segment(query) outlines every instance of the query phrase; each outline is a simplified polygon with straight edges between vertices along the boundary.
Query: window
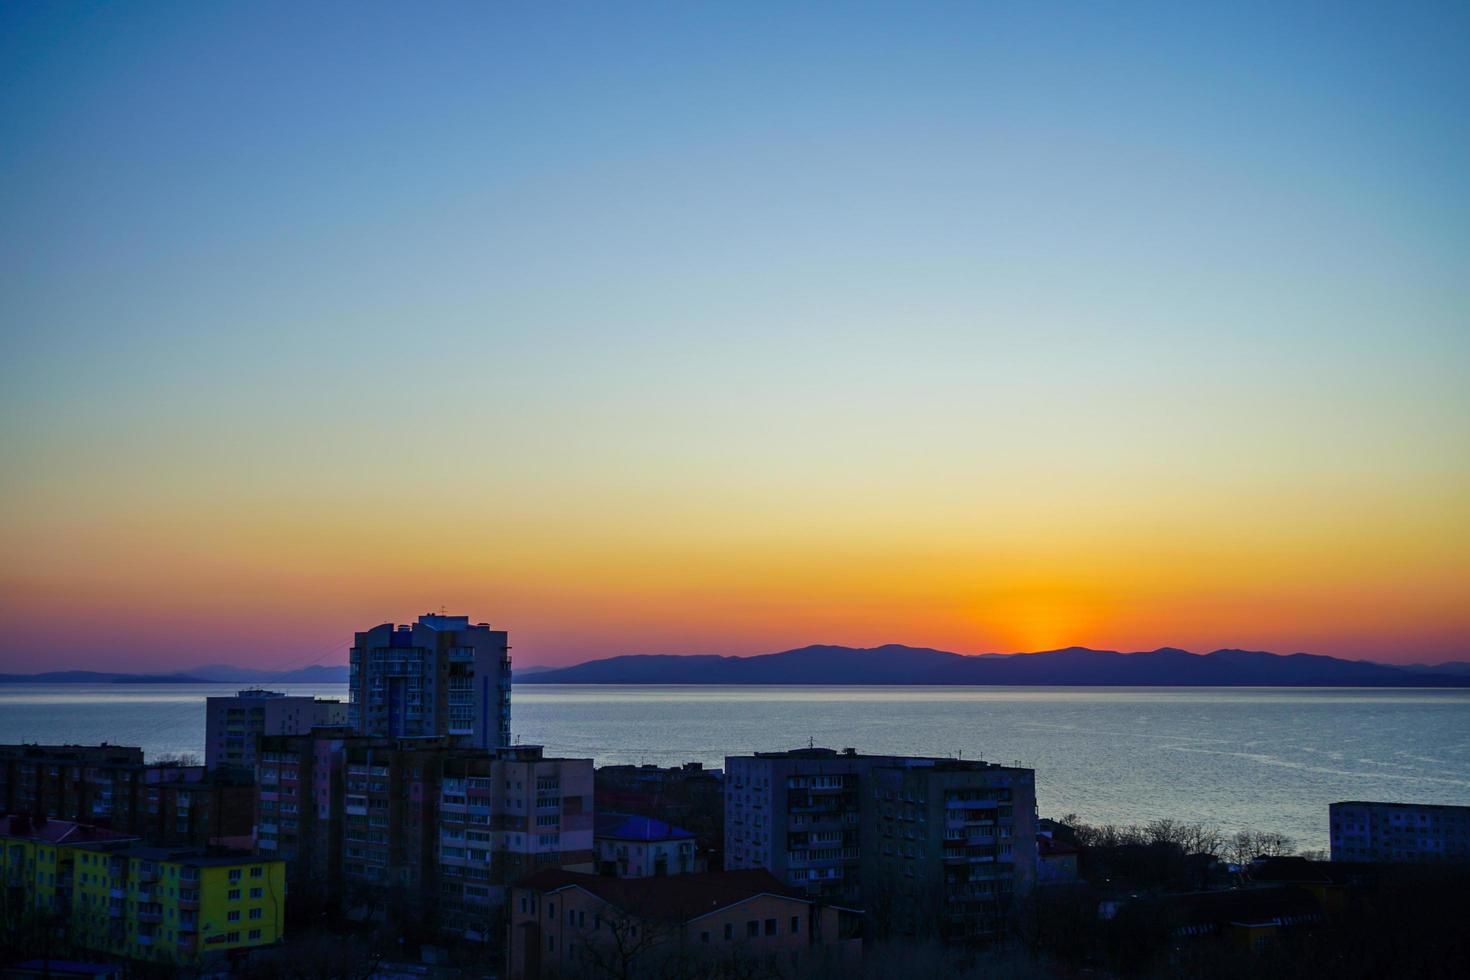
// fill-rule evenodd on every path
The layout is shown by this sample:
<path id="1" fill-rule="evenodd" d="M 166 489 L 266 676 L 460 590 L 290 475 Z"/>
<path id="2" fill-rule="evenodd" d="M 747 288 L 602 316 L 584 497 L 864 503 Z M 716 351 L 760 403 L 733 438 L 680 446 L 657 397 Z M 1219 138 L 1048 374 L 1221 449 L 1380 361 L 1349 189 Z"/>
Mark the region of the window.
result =
<path id="1" fill-rule="evenodd" d="M 259 941 L 262 937 L 262 930 L 257 928 L 258 929 L 251 929 L 248 934 L 248 938 L 253 941 Z"/>
<path id="2" fill-rule="evenodd" d="M 732 940 L 734 937 L 734 928 L 733 923 L 726 923 L 724 927 L 724 936 L 725 940 Z"/>
<path id="3" fill-rule="evenodd" d="M 755 938 L 759 936 L 760 926 L 759 920 L 749 920 L 747 923 L 747 938 Z"/>
<path id="4" fill-rule="evenodd" d="M 555 902 L 547 902 L 547 914 L 548 918 L 555 918 Z"/>
<path id="5" fill-rule="evenodd" d="M 226 934 L 226 941 L 229 943 L 235 943 L 239 942 L 240 934 L 238 931 L 231 931 Z"/>
<path id="6" fill-rule="evenodd" d="M 227 895 L 227 899 L 231 901 L 235 901 L 240 899 L 241 895 L 241 890 L 237 888 L 235 889 L 230 889 Z"/>
<path id="7" fill-rule="evenodd" d="M 240 914 L 239 910 L 230 910 L 227 914 L 227 922 L 238 922 L 240 919 Z"/>
<path id="8" fill-rule="evenodd" d="M 241 869 L 230 869 L 228 873 L 228 878 L 230 883 L 235 883 L 240 881 L 242 874 Z"/>
<path id="9" fill-rule="evenodd" d="M 262 908 L 257 907 L 249 910 L 248 917 L 253 920 L 258 920 L 262 918 L 263 912 Z"/>
<path id="10" fill-rule="evenodd" d="M 710 933 L 707 931 L 702 931 L 700 935 L 700 939 L 701 943 L 706 944 L 710 943 Z"/>
<path id="11" fill-rule="evenodd" d="M 251 867 L 251 878 L 259 878 L 263 876 L 263 867 L 259 866 Z"/>
<path id="12" fill-rule="evenodd" d="M 248 896 L 254 899 L 260 899 L 263 895 L 263 889 L 260 887 L 252 887 Z"/>
<path id="13" fill-rule="evenodd" d="M 773 918 L 767 918 L 765 921 L 765 927 L 764 931 L 766 936 L 775 936 L 777 933 L 777 919 Z"/>
<path id="14" fill-rule="evenodd" d="M 553 952 L 555 949 L 555 937 L 549 935 L 547 938 L 547 948 L 548 952 Z"/>
<path id="15" fill-rule="evenodd" d="M 800 916 L 792 916 L 790 920 L 790 930 L 793 935 L 800 931 Z"/>

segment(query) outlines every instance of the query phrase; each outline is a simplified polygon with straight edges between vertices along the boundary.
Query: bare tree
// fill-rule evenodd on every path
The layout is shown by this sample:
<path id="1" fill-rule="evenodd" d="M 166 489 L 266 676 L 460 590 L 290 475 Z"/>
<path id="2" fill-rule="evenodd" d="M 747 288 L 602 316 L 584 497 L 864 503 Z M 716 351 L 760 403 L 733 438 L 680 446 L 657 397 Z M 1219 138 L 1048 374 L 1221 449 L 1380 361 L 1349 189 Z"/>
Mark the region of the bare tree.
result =
<path id="1" fill-rule="evenodd" d="M 591 933 L 583 933 L 575 942 L 579 943 L 578 958 L 587 965 L 587 976 L 624 980 L 653 975 L 654 960 L 662 959 L 677 942 L 680 932 L 677 924 L 604 903 L 598 913 L 599 926 Z"/>

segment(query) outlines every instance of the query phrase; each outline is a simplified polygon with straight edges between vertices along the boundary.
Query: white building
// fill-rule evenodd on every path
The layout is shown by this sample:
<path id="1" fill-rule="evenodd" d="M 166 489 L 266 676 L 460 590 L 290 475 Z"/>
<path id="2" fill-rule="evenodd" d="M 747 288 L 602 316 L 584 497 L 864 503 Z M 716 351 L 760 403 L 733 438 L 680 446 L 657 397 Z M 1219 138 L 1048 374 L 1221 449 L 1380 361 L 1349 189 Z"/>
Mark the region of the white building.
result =
<path id="1" fill-rule="evenodd" d="M 206 732 L 205 765 L 208 770 L 224 767 L 254 769 L 256 762 L 256 745 L 261 735 L 307 734 L 312 728 L 347 724 L 348 705 L 339 700 L 287 695 L 260 689 L 240 690 L 235 697 L 210 697 L 206 699 Z"/>
<path id="2" fill-rule="evenodd" d="M 595 844 L 599 870 L 606 875 L 623 878 L 637 878 L 694 873 L 706 870 L 705 863 L 697 857 L 695 835 L 688 831 L 652 818 L 613 812 L 598 812 L 595 819 Z"/>

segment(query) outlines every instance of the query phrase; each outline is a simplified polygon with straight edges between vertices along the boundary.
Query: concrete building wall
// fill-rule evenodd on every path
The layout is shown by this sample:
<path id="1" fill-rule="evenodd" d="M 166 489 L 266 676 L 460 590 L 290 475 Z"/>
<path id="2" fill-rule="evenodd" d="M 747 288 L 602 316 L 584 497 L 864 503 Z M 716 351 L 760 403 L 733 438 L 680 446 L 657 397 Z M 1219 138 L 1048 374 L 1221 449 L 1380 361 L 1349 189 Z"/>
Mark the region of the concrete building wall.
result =
<path id="1" fill-rule="evenodd" d="M 769 963 L 777 968 L 775 975 L 798 975 L 827 952 L 837 961 L 847 950 L 838 934 L 837 909 L 817 907 L 801 899 L 771 894 L 758 895 L 683 923 L 642 917 L 637 909 L 623 910 L 586 891 L 573 887 L 545 893 L 525 888 L 512 888 L 509 903 L 508 973 L 515 980 L 572 975 L 594 969 L 594 964 L 620 962 L 613 937 L 615 925 L 623 933 L 622 948 L 637 948 L 644 969 L 655 968 L 661 957 L 681 957 L 694 964 L 704 959 L 725 963 L 744 961 L 753 972 Z M 629 937 L 629 928 L 637 928 L 638 935 Z"/>
<path id="2" fill-rule="evenodd" d="M 303 734 L 315 727 L 346 725 L 349 705 L 338 700 L 293 696 L 256 689 L 246 689 L 231 697 L 211 697 L 206 699 L 206 728 L 205 767 L 212 771 L 221 766 L 253 771 L 256 763 L 257 744 L 261 736 Z"/>
<path id="3" fill-rule="evenodd" d="M 944 758 L 878 756 L 811 748 L 726 758 L 726 869 L 766 868 L 786 886 L 823 901 L 867 910 L 871 921 L 885 929 L 913 935 L 936 933 L 952 939 L 982 938 L 995 932 L 996 921 L 1036 880 L 1034 771 Z"/>
<path id="4" fill-rule="evenodd" d="M 629 878 L 651 877 L 659 874 L 670 875 L 694 873 L 702 870 L 696 858 L 695 841 L 691 838 L 682 838 L 652 841 L 641 841 L 599 836 L 596 840 L 597 863 L 599 868 L 613 873 L 616 877 Z"/>
<path id="5" fill-rule="evenodd" d="M 1362 801 L 1344 801 L 1329 806 L 1331 859 L 1336 861 L 1420 862 L 1470 861 L 1470 807 Z"/>

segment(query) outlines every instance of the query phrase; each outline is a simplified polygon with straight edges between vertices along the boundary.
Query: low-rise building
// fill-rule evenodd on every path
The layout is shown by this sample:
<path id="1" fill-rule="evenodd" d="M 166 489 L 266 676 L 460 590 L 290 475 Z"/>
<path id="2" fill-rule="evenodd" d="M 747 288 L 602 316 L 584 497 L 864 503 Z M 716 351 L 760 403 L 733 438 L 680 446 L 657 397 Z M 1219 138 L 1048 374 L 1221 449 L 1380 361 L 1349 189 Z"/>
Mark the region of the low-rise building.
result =
<path id="1" fill-rule="evenodd" d="M 1330 804 L 1330 845 L 1332 861 L 1381 862 L 1470 862 L 1470 806 L 1354 801 L 1343 801 Z"/>
<path id="2" fill-rule="evenodd" d="M 641 815 L 676 825 L 694 834 L 696 862 L 702 869 L 723 867 L 722 850 L 725 842 L 724 773 L 722 769 L 706 767 L 697 761 L 678 766 L 662 767 L 651 765 L 605 765 L 596 770 L 596 809 L 598 813 L 615 812 Z"/>
<path id="3" fill-rule="evenodd" d="M 692 832 L 657 819 L 624 813 L 599 811 L 596 815 L 595 843 L 599 873 L 615 877 L 631 878 L 693 873 L 707 870 L 696 850 L 695 836 Z"/>
<path id="4" fill-rule="evenodd" d="M 1037 883 L 1042 885 L 1059 884 L 1073 884 L 1079 880 L 1079 849 L 1074 845 L 1045 833 L 1037 837 Z"/>
<path id="5" fill-rule="evenodd" d="M 572 975 L 701 975 L 699 965 L 719 961 L 727 966 L 744 963 L 750 971 L 775 968 L 772 975 L 802 975 L 828 960 L 835 968 L 861 953 L 851 913 L 791 893 L 767 871 L 758 869 L 633 879 L 622 879 L 552 870 L 540 872 L 518 883 L 510 890 L 507 974 L 516 980 Z"/>

